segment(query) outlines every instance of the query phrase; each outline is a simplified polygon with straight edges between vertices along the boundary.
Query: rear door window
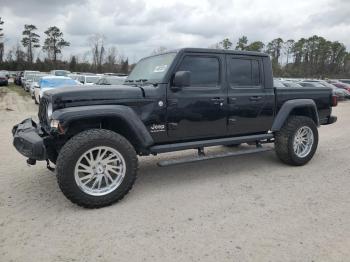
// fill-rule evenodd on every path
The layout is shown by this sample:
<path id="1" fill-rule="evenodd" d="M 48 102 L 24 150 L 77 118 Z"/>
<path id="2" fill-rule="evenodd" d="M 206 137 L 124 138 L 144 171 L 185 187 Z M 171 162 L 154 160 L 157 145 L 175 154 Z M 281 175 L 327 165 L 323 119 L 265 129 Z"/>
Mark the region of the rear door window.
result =
<path id="1" fill-rule="evenodd" d="M 228 61 L 228 80 L 231 87 L 248 88 L 257 87 L 261 85 L 260 65 L 259 60 L 253 59 L 239 58 L 235 58 L 231 57 Z"/>

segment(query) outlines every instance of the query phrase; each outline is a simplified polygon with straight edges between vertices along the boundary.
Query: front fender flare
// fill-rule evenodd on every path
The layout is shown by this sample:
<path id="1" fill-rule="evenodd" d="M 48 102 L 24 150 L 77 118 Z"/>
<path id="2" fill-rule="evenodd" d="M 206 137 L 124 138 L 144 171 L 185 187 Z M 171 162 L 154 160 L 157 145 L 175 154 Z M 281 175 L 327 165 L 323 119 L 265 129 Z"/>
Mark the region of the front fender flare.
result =
<path id="1" fill-rule="evenodd" d="M 130 107 L 122 105 L 94 105 L 90 106 L 84 106 L 72 107 L 61 109 L 54 111 L 52 115 L 52 119 L 58 120 L 61 126 L 65 129 L 73 122 L 79 120 L 86 120 L 96 118 L 104 118 L 108 117 L 113 118 L 118 118 L 124 121 L 134 133 L 135 137 L 139 143 L 143 148 L 147 148 L 154 144 L 153 139 L 145 126 L 139 117 Z"/>
<path id="2" fill-rule="evenodd" d="M 319 126 L 319 118 L 316 104 L 315 103 L 312 99 L 292 99 L 294 100 L 289 100 L 284 103 L 280 109 L 274 121 L 272 126 L 271 131 L 275 132 L 280 130 L 292 111 L 295 109 L 300 108 L 308 108 L 310 109 L 312 113 L 312 117 L 315 122 L 316 125 Z"/>

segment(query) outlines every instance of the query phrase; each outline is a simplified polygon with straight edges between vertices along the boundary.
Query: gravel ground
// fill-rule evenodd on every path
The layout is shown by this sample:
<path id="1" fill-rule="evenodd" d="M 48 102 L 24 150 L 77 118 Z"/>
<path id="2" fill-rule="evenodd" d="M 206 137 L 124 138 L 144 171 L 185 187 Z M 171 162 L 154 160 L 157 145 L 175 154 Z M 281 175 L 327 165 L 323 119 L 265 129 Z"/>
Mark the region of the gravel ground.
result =
<path id="1" fill-rule="evenodd" d="M 0 156 L 0 261 L 193 261 L 349 261 L 350 253 L 350 134 L 350 102 L 341 103 L 334 111 L 339 121 L 333 125 L 321 127 L 319 148 L 312 161 L 304 167 L 290 167 L 279 162 L 272 151 L 254 155 L 220 159 L 164 168 L 156 167 L 157 160 L 193 154 L 193 151 L 140 159 L 139 177 L 132 191 L 120 202 L 110 207 L 96 210 L 87 210 L 71 204 L 59 190 L 55 177 L 42 163 L 27 168 L 24 158 L 13 149 L 10 131 L 14 124 L 29 116 L 36 117 L 37 108 L 31 99 L 14 92 L 7 92 L 2 88 L 0 94 Z M 218 146 L 213 151 L 228 150 Z"/>

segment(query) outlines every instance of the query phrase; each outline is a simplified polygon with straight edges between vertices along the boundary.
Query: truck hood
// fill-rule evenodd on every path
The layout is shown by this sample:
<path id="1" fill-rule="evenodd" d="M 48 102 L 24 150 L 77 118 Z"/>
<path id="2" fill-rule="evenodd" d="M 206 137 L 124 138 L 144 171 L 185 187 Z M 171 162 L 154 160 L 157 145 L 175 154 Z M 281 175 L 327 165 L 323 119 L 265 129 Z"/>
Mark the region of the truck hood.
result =
<path id="1" fill-rule="evenodd" d="M 123 100 L 136 100 L 144 98 L 142 88 L 136 86 L 124 85 L 118 85 L 106 86 L 94 85 L 92 86 L 78 86 L 66 87 L 58 88 L 46 91 L 44 94 L 44 96 L 53 102 L 55 108 L 60 108 L 70 106 L 92 105 L 95 104 L 106 104 L 115 103 L 116 101 L 120 102 Z"/>

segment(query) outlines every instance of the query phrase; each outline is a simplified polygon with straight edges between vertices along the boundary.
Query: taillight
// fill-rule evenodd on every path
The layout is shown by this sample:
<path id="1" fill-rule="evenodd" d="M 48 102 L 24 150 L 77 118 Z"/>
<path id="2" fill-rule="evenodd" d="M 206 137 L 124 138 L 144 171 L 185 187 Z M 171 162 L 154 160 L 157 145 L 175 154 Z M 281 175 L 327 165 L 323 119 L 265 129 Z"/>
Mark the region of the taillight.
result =
<path id="1" fill-rule="evenodd" d="M 337 106 L 338 102 L 338 97 L 336 95 L 332 95 L 331 107 L 332 106 L 333 107 Z"/>

